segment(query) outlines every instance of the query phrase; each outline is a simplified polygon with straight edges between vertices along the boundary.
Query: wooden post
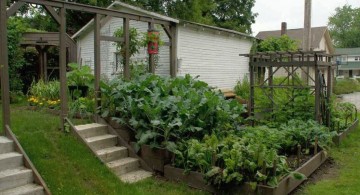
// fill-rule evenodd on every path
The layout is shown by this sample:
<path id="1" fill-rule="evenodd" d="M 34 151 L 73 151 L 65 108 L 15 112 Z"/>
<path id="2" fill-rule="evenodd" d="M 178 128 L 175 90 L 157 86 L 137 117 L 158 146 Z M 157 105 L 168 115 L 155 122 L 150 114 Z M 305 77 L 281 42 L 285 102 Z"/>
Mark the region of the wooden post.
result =
<path id="1" fill-rule="evenodd" d="M 155 74 L 155 58 L 154 60 L 155 55 L 153 54 L 149 54 L 149 73 Z M 150 22 L 148 24 L 148 32 L 154 30 L 154 23 Z"/>
<path id="2" fill-rule="evenodd" d="M 318 61 L 317 63 L 318 58 L 317 54 L 314 55 L 315 71 L 315 120 L 319 122 L 319 124 L 322 124 L 320 113 L 320 103 L 321 105 L 320 94 L 321 89 L 320 86 L 320 71 L 318 65 Z"/>
<path id="3" fill-rule="evenodd" d="M 331 112 L 330 105 L 332 92 L 333 74 L 332 65 L 328 66 L 328 71 L 327 69 L 328 74 L 327 83 L 327 106 L 326 121 L 328 128 L 331 124 Z M 327 62 L 330 63 L 331 63 L 331 58 L 329 57 L 327 57 Z"/>
<path id="4" fill-rule="evenodd" d="M 250 118 L 251 116 L 253 117 L 254 115 L 254 98 L 255 93 L 254 84 L 255 86 L 254 78 L 255 80 L 254 75 L 254 71 L 255 67 L 253 65 L 254 59 L 255 58 L 251 56 L 250 59 L 249 67 L 250 71 L 250 103 L 249 101 L 250 107 Z M 253 126 L 255 125 L 254 120 L 254 119 L 251 120 L 251 125 Z"/>
<path id="5" fill-rule="evenodd" d="M 100 46 L 100 27 L 101 29 L 100 22 L 100 16 L 101 15 L 97 14 L 95 16 L 94 22 L 95 20 L 94 26 L 95 24 L 94 39 L 94 60 L 95 82 L 95 86 L 94 84 L 95 90 L 95 111 L 101 104 L 100 99 L 100 83 L 101 65 Z"/>
<path id="6" fill-rule="evenodd" d="M 47 62 L 48 64 L 47 59 L 48 46 L 45 46 L 43 56 L 44 70 L 44 77 L 47 82 L 49 80 L 47 70 L 48 72 L 48 69 Z"/>
<path id="7" fill-rule="evenodd" d="M 129 25 L 130 21 L 129 18 L 124 18 L 123 21 L 124 36 L 125 50 L 124 68 L 124 77 L 126 80 L 130 80 L 130 23 Z"/>
<path id="8" fill-rule="evenodd" d="M 5 130 L 6 125 L 10 126 L 10 99 L 9 90 L 10 92 L 9 83 L 9 77 L 8 56 L 8 49 L 7 28 L 7 21 L 6 2 L 8 1 L 1 0 L 0 3 L 0 66 L 1 84 L 1 88 L 2 110 L 2 129 Z"/>
<path id="9" fill-rule="evenodd" d="M 177 25 L 176 23 L 172 23 L 170 27 L 171 36 L 170 41 L 171 45 L 170 46 L 170 73 L 171 77 L 176 77 L 177 73 Z"/>
<path id="10" fill-rule="evenodd" d="M 67 116 L 68 111 L 67 96 L 67 89 L 66 68 L 66 19 L 66 9 L 62 7 L 61 9 L 60 7 L 60 23 L 59 36 L 60 44 L 59 59 L 60 79 L 60 88 L 61 108 L 61 121 L 62 129 L 64 130 L 65 119 Z"/>

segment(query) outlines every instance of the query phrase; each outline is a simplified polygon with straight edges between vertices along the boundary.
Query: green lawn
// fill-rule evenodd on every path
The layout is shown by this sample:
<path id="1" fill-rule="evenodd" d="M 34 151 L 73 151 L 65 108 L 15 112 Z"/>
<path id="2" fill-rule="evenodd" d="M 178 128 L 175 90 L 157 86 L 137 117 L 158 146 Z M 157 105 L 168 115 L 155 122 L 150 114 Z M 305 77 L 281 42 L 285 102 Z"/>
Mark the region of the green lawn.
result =
<path id="1" fill-rule="evenodd" d="M 360 131 L 359 126 L 357 130 L 352 134 L 343 142 L 339 148 L 333 149 L 331 155 L 335 160 L 338 165 L 339 169 L 336 177 L 330 179 L 322 180 L 314 184 L 309 185 L 305 187 L 304 191 L 298 194 L 319 195 L 323 194 L 330 195 L 351 195 L 360 194 Z"/>
<path id="2" fill-rule="evenodd" d="M 64 194 L 68 195 L 77 194 L 129 194 L 133 195 L 140 194 L 168 194 L 172 195 L 184 194 L 188 195 L 195 194 L 204 194 L 206 193 L 191 189 L 182 184 L 171 183 L 152 178 L 146 180 L 135 184 L 124 184 L 114 175 L 79 141 L 72 135 L 63 132 L 59 130 L 59 117 L 37 111 L 29 111 L 21 109 L 15 107 L 12 111 L 11 117 L 12 123 L 12 129 L 17 136 L 21 144 L 47 184 L 53 194 Z"/>

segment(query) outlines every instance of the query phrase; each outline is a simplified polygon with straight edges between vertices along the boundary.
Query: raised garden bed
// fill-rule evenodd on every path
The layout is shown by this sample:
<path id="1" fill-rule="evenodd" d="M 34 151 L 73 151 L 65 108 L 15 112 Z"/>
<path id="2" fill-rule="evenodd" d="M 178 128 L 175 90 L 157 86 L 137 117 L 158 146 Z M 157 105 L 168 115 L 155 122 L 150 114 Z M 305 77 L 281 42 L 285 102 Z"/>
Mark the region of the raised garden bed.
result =
<path id="1" fill-rule="evenodd" d="M 359 123 L 359 119 L 356 119 L 355 122 L 353 122 L 351 126 L 350 126 L 342 132 L 334 137 L 333 140 L 333 142 L 337 145 L 338 145 L 352 132 L 357 128 Z"/>
<path id="2" fill-rule="evenodd" d="M 164 173 L 164 169 L 165 165 L 170 163 L 173 155 L 168 151 L 165 149 L 153 149 L 148 145 L 142 145 L 140 151 L 139 155 L 153 170 L 158 171 L 162 173 Z"/>
<path id="3" fill-rule="evenodd" d="M 127 127 L 128 126 L 118 124 L 117 122 L 111 119 L 111 117 L 107 117 L 103 119 L 108 123 L 106 124 L 108 124 L 116 131 L 119 136 L 120 136 L 129 144 L 133 141 L 135 141 L 135 135 L 133 131 Z"/>
<path id="4" fill-rule="evenodd" d="M 246 183 L 240 186 L 234 186 L 231 190 L 232 193 L 240 194 L 255 195 L 259 194 L 268 195 L 281 195 L 288 194 L 301 184 L 305 180 L 296 180 L 291 177 L 292 176 L 288 176 L 279 182 L 279 185 L 276 187 L 272 187 L 259 184 L 255 190 L 251 188 L 250 184 Z M 174 181 L 178 181 L 186 183 L 189 186 L 198 189 L 204 190 L 213 193 L 223 193 L 217 189 L 213 186 L 207 185 L 203 174 L 196 172 L 191 172 L 185 176 L 183 169 L 173 167 L 167 164 L 164 168 L 164 176 L 168 179 Z M 303 174 L 308 177 L 319 167 L 324 163 L 327 158 L 326 152 L 322 151 L 315 155 L 305 163 L 295 170 L 296 171 Z"/>

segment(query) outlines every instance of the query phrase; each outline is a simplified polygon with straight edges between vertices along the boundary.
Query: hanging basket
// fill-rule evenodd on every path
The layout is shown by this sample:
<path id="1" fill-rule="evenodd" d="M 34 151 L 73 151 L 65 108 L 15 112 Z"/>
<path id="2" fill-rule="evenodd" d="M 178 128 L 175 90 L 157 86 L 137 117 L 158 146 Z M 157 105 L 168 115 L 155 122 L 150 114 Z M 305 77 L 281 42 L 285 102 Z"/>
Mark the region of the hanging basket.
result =
<path id="1" fill-rule="evenodd" d="M 148 54 L 158 54 L 159 52 L 159 35 L 160 35 L 159 31 L 154 31 L 153 29 L 152 31 L 148 31 Z"/>

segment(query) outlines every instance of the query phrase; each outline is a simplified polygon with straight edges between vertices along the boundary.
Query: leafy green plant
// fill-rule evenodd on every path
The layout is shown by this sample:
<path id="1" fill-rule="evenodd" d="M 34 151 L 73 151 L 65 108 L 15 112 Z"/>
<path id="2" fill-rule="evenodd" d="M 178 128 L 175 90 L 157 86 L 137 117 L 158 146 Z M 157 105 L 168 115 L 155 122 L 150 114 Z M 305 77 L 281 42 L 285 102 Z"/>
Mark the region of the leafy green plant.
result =
<path id="1" fill-rule="evenodd" d="M 111 116 L 119 123 L 127 125 L 135 131 L 137 140 L 139 145 L 145 144 L 149 144 L 153 147 L 166 148 L 171 151 L 175 151 L 177 141 L 184 139 L 196 138 L 201 139 L 207 134 L 211 134 L 217 127 L 234 126 L 241 124 L 242 120 L 240 115 L 244 110 L 242 106 L 235 101 L 227 101 L 221 93 L 217 91 L 213 91 L 205 82 L 197 81 L 188 75 L 183 78 L 175 78 L 163 77 L 148 74 L 127 82 L 123 80 L 114 80 L 107 85 L 102 87 L 102 91 L 104 102 L 101 109 L 103 117 Z"/>
<path id="2" fill-rule="evenodd" d="M 347 103 L 342 103 L 333 101 L 331 105 L 331 114 L 332 112 L 331 118 L 331 122 L 333 129 L 339 132 L 341 132 L 350 126 L 355 119 L 357 118 L 356 113 L 356 107 L 354 104 L 346 102 Z"/>
<path id="3" fill-rule="evenodd" d="M 77 99 L 70 102 L 69 105 L 69 113 L 70 117 L 75 117 L 77 116 L 81 118 L 82 119 L 87 119 L 94 115 L 95 107 L 95 100 L 92 98 L 85 98 L 81 97 Z"/>
<path id="4" fill-rule="evenodd" d="M 76 63 L 71 63 L 67 65 L 72 69 L 67 73 L 67 77 L 68 85 L 71 86 L 86 86 L 91 87 L 93 83 L 94 77 L 94 75 L 90 67 L 91 66 L 84 65 L 83 67 Z"/>
<path id="5" fill-rule="evenodd" d="M 250 97 L 250 84 L 249 80 L 247 76 L 243 76 L 245 77 L 240 81 L 238 81 L 236 87 L 235 85 L 234 90 L 237 96 L 239 96 L 244 99 L 247 99 L 247 101 Z"/>
<path id="6" fill-rule="evenodd" d="M 130 39 L 129 47 L 130 46 L 129 52 L 131 57 L 132 56 L 135 54 L 139 53 L 139 50 L 142 44 L 142 41 L 140 40 L 139 39 L 140 34 L 138 32 L 136 28 L 130 28 L 130 35 L 129 33 Z M 125 43 L 123 42 L 117 42 L 113 44 L 116 46 L 116 51 L 121 53 L 120 54 L 124 57 L 122 58 L 125 59 Z M 119 38 L 123 38 L 124 36 L 124 29 L 121 27 L 114 32 L 114 36 Z"/>

